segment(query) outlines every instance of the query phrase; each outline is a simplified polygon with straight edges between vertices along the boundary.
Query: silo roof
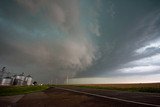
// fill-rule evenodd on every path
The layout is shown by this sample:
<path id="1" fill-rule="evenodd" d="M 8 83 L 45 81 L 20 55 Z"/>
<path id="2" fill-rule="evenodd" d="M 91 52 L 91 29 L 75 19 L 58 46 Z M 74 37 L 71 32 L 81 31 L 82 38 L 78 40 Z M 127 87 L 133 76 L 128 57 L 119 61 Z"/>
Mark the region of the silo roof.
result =
<path id="1" fill-rule="evenodd" d="M 24 73 L 23 73 L 18 76 L 24 76 Z"/>
<path id="2" fill-rule="evenodd" d="M 31 75 L 26 76 L 29 77 L 31 77 Z"/>

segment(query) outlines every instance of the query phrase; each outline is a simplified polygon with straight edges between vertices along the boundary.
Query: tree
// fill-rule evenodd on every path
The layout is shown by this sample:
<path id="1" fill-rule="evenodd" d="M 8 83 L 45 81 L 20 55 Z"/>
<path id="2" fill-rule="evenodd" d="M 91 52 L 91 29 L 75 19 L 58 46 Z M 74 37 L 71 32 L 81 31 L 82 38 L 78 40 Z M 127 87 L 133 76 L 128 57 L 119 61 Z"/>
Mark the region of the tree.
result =
<path id="1" fill-rule="evenodd" d="M 37 83 L 36 80 L 35 82 L 34 80 L 33 85 L 35 85 L 36 87 Z"/>

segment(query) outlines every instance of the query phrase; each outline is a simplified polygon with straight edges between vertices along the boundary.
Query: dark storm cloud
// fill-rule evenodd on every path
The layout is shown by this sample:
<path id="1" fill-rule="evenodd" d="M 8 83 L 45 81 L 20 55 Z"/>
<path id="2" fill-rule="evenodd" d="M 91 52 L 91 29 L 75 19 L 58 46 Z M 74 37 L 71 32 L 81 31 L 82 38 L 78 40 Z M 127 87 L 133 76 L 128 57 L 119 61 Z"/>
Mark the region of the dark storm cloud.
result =
<path id="1" fill-rule="evenodd" d="M 160 59 L 159 55 L 160 49 L 160 38 L 159 34 L 160 28 L 160 2 L 156 0 L 124 0 L 120 1 L 116 0 L 75 0 L 26 0 L 5 0 L 0 3 L 0 66 L 7 66 L 7 68 L 16 73 L 24 72 L 27 74 L 29 73 L 33 75 L 35 79 L 46 82 L 51 79 L 59 78 L 59 82 L 65 80 L 67 75 L 70 77 L 95 77 L 119 75 L 142 75 L 159 74 L 160 64 L 158 61 Z"/>
<path id="2" fill-rule="evenodd" d="M 55 0 L 51 1 L 35 0 L 29 0 L 31 1 L 26 0 L 20 1 L 22 0 L 14 0 L 10 2 L 6 1 L 2 2 L 1 6 L 0 27 L 1 33 L 0 37 L 1 43 L 0 61 L 2 66 L 4 65 L 12 69 L 13 72 L 19 73 L 24 72 L 33 74 L 34 78 L 39 80 L 42 79 L 41 81 L 47 81 L 53 78 L 59 78 L 59 81 L 64 80 L 67 75 L 74 76 L 76 73 L 81 71 L 92 65 L 92 62 L 96 59 L 95 55 L 97 50 L 96 44 L 92 42 L 92 38 L 90 37 L 90 33 L 100 36 L 99 35 L 98 27 L 93 28 L 98 22 L 91 21 L 90 23 L 92 26 L 88 29 L 92 29 L 89 32 L 84 29 L 82 24 L 80 20 L 80 4 L 78 0 L 72 0 L 68 1 L 62 0 L 63 1 Z M 93 15 L 92 19 L 96 20 L 96 15 Z M 92 11 L 95 13 L 96 14 L 96 11 Z"/>
<path id="3" fill-rule="evenodd" d="M 143 14 L 139 13 L 134 7 L 130 10 L 125 10 L 125 11 L 136 11 L 136 15 L 133 13 L 132 15 L 126 17 L 128 18 L 124 23 L 124 24 L 119 24 L 123 26 L 120 28 L 116 26 L 112 28 L 117 33 L 115 34 L 112 33 L 112 37 L 107 34 L 103 35 L 106 41 L 106 43 L 101 43 L 101 48 L 100 48 L 102 56 L 101 57 L 94 66 L 88 70 L 89 71 L 82 74 L 77 75 L 81 77 L 90 75 L 91 76 L 96 77 L 97 75 L 102 76 L 107 76 L 116 75 L 114 76 L 123 75 L 134 75 L 155 74 L 159 74 L 158 70 L 160 70 L 159 65 L 155 64 L 157 65 L 152 64 L 153 60 L 155 60 L 155 58 L 149 59 L 151 57 L 157 54 L 159 54 L 159 42 L 158 40 L 155 44 L 155 40 L 159 39 L 159 33 L 160 25 L 158 24 L 160 21 L 160 10 L 154 5 L 152 5 L 156 7 L 150 7 L 150 6 L 143 10 Z M 141 61 L 142 59 L 142 62 L 147 60 L 149 62 L 145 65 L 141 64 L 143 63 L 133 64 L 129 64 L 132 62 L 137 61 L 135 60 Z M 146 50 L 142 53 L 138 54 L 137 51 L 138 50 L 148 45 L 152 45 L 150 47 L 146 48 Z M 120 14 L 122 14 L 124 14 L 117 10 L 116 12 Z M 125 17 L 127 16 L 117 16 L 117 18 Z M 117 28 L 122 30 L 120 32 L 116 30 Z M 141 7 L 145 6 L 147 4 L 142 4 Z M 136 3 L 140 4 L 140 1 Z M 129 25 L 125 25 L 126 22 Z M 108 38 L 111 41 L 107 41 Z M 144 61 L 145 58 L 149 58 L 145 60 Z M 120 19 L 116 20 L 120 21 Z M 125 72 L 125 70 L 127 71 L 129 72 Z M 140 7 L 136 7 L 139 8 L 140 10 Z M 123 5 L 119 6 L 120 7 Z"/>

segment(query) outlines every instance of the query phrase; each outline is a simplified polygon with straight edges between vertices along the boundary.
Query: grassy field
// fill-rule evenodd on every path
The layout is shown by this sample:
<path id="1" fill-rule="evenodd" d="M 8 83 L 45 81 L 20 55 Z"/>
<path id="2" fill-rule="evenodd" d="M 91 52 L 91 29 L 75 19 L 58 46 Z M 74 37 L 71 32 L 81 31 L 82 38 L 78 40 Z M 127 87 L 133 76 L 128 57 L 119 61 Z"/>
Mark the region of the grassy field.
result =
<path id="1" fill-rule="evenodd" d="M 140 92 L 145 92 L 156 93 L 160 93 L 160 83 L 143 83 L 139 84 L 89 84 L 73 85 L 50 85 L 53 86 L 62 86 L 67 88 L 68 87 L 72 87 L 89 88 L 98 89 L 115 90 L 125 91 Z M 42 86 L 1 86 L 0 89 L 0 96 L 16 95 L 19 94 L 25 94 L 33 92 L 40 91 L 44 90 L 50 87 L 49 85 L 46 85 Z"/>
<path id="2" fill-rule="evenodd" d="M 16 95 L 19 94 L 24 94 L 33 92 L 40 91 L 47 89 L 49 86 L 1 86 L 0 89 L 0 96 Z"/>
<path id="3" fill-rule="evenodd" d="M 77 85 L 73 85 L 75 86 L 83 88 L 87 88 L 100 89 L 115 90 L 125 91 L 140 92 L 145 92 L 156 93 L 160 93 L 160 83 L 141 83 L 139 84 L 89 84 Z"/>

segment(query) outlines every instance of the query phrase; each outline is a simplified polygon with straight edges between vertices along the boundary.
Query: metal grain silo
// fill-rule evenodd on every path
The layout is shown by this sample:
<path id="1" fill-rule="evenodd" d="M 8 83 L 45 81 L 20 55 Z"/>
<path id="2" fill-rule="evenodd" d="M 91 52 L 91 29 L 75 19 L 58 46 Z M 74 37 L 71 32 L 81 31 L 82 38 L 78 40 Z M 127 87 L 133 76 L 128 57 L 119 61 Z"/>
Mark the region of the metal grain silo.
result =
<path id="1" fill-rule="evenodd" d="M 32 78 L 29 74 L 27 77 L 26 75 L 24 82 L 25 80 L 25 85 L 32 85 Z"/>
<path id="2" fill-rule="evenodd" d="M 12 78 L 10 77 L 4 77 L 6 78 L 2 78 L 1 81 L 1 85 L 7 86 L 12 85 Z"/>
<path id="3" fill-rule="evenodd" d="M 23 85 L 24 83 L 24 81 L 25 77 L 23 72 L 22 74 L 18 75 L 15 77 L 16 85 Z"/>

